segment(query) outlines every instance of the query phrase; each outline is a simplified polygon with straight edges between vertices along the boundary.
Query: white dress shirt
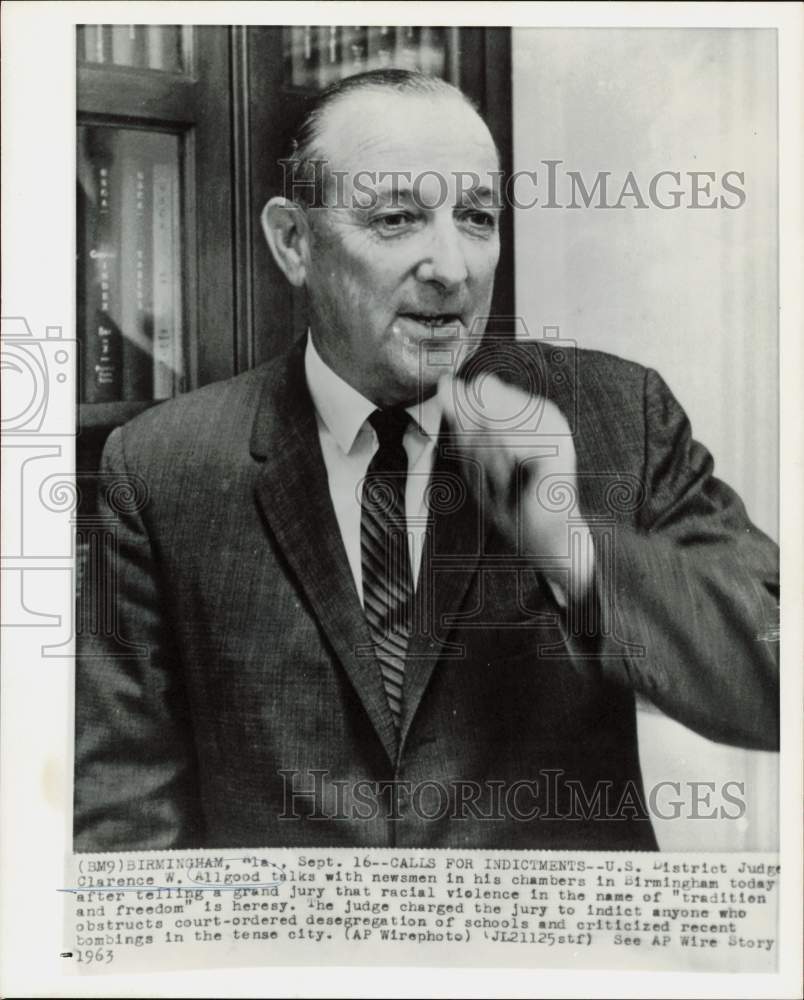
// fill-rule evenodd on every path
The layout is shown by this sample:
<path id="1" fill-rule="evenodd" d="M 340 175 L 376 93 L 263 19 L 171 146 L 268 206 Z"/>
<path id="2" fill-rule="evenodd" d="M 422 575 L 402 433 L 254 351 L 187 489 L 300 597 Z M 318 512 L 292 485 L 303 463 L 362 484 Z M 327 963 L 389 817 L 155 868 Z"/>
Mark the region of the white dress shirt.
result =
<path id="1" fill-rule="evenodd" d="M 367 419 L 377 407 L 341 378 L 321 359 L 308 332 L 305 356 L 305 375 L 315 409 L 320 443 L 328 478 L 329 489 L 338 524 L 359 597 L 363 603 L 361 544 L 362 484 L 372 458 L 379 446 L 377 435 Z M 442 416 L 438 398 L 434 397 L 406 408 L 412 418 L 404 434 L 403 443 L 408 459 L 405 501 L 412 574 L 415 587 L 417 581 L 428 515 L 427 490 L 433 465 L 434 451 Z"/>

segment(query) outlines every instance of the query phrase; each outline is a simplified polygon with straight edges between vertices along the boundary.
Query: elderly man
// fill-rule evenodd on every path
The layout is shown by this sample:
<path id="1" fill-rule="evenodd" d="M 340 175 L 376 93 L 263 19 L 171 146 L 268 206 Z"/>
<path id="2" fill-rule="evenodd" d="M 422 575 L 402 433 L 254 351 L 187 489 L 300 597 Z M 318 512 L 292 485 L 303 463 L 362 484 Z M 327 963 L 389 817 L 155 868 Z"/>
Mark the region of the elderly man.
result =
<path id="1" fill-rule="evenodd" d="M 108 475 L 140 477 L 149 498 L 141 510 L 115 511 L 119 637 L 140 651 L 103 636 L 82 638 L 78 664 L 75 843 L 78 850 L 277 845 L 655 849 L 641 782 L 635 728 L 635 693 L 708 738 L 748 747 L 775 748 L 778 737 L 775 645 L 770 641 L 776 608 L 776 554 L 772 543 L 750 524 L 735 493 L 711 475 L 711 457 L 691 436 L 687 419 L 656 373 L 610 356 L 484 336 L 499 251 L 499 163 L 488 128 L 460 92 L 442 81 L 401 70 L 353 76 L 324 94 L 303 123 L 290 161 L 288 197 L 272 199 L 263 212 L 264 231 L 279 268 L 309 298 L 310 333 L 270 364 L 154 408 L 110 436 L 103 461 Z"/>

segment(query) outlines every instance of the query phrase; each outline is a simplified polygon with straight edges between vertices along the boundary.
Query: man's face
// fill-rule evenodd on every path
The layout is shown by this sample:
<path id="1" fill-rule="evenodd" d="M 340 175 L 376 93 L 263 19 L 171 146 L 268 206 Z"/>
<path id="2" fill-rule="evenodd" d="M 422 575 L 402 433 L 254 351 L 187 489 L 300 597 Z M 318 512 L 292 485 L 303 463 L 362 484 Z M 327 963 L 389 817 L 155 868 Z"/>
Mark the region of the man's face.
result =
<path id="1" fill-rule="evenodd" d="M 319 143 L 332 175 L 324 207 L 309 210 L 310 232 L 306 277 L 314 342 L 324 360 L 344 379 L 378 406 L 409 402 L 431 393 L 444 372 L 444 353 L 429 352 L 422 346 L 436 338 L 479 338 L 490 307 L 499 249 L 498 213 L 493 196 L 498 159 L 489 131 L 477 114 L 457 97 L 370 91 L 346 96 L 327 113 Z"/>

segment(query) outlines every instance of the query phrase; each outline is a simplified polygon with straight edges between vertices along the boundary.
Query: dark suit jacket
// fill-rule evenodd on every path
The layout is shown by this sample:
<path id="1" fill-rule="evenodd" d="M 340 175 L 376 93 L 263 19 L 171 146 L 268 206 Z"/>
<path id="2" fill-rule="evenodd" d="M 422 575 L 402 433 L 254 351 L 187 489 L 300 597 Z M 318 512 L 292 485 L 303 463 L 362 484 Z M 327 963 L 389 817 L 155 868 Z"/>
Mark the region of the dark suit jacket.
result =
<path id="1" fill-rule="evenodd" d="M 522 344 L 484 349 L 472 360 L 473 373 L 488 369 L 554 400 L 567 417 L 576 442 L 580 507 L 596 538 L 596 593 L 587 606 L 561 612 L 534 561 L 520 558 L 484 515 L 459 463 L 460 439 L 441 434 L 435 457 L 428 542 L 418 586 L 418 625 L 410 647 L 399 745 L 329 497 L 312 404 L 305 386 L 301 343 L 275 362 L 153 408 L 110 436 L 104 458 L 105 483 L 131 477 L 132 491 L 108 489 L 105 581 L 115 589 L 115 627 L 79 637 L 74 842 L 77 850 L 280 845 L 526 848 L 655 848 L 638 762 L 633 692 L 641 692 L 669 715 L 711 739 L 757 748 L 777 747 L 776 547 L 750 523 L 736 494 L 712 476 L 712 458 L 690 435 L 688 421 L 657 373 L 608 355 Z M 543 503 L 561 504 L 573 500 L 559 482 L 541 483 Z"/>

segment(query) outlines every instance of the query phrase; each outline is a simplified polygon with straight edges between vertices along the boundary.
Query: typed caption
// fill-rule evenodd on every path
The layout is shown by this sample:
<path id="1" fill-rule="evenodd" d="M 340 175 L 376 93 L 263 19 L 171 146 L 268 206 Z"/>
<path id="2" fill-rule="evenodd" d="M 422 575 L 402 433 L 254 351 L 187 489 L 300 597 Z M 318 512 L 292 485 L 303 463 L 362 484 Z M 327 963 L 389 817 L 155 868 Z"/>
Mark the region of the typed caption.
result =
<path id="1" fill-rule="evenodd" d="M 304 964 L 485 965 L 731 972 L 773 972 L 777 967 L 778 857 L 770 854 L 707 854 L 411 851 L 343 849 L 279 849 L 72 855 L 63 894 L 66 908 L 63 962 L 79 974 L 197 967 Z"/>

